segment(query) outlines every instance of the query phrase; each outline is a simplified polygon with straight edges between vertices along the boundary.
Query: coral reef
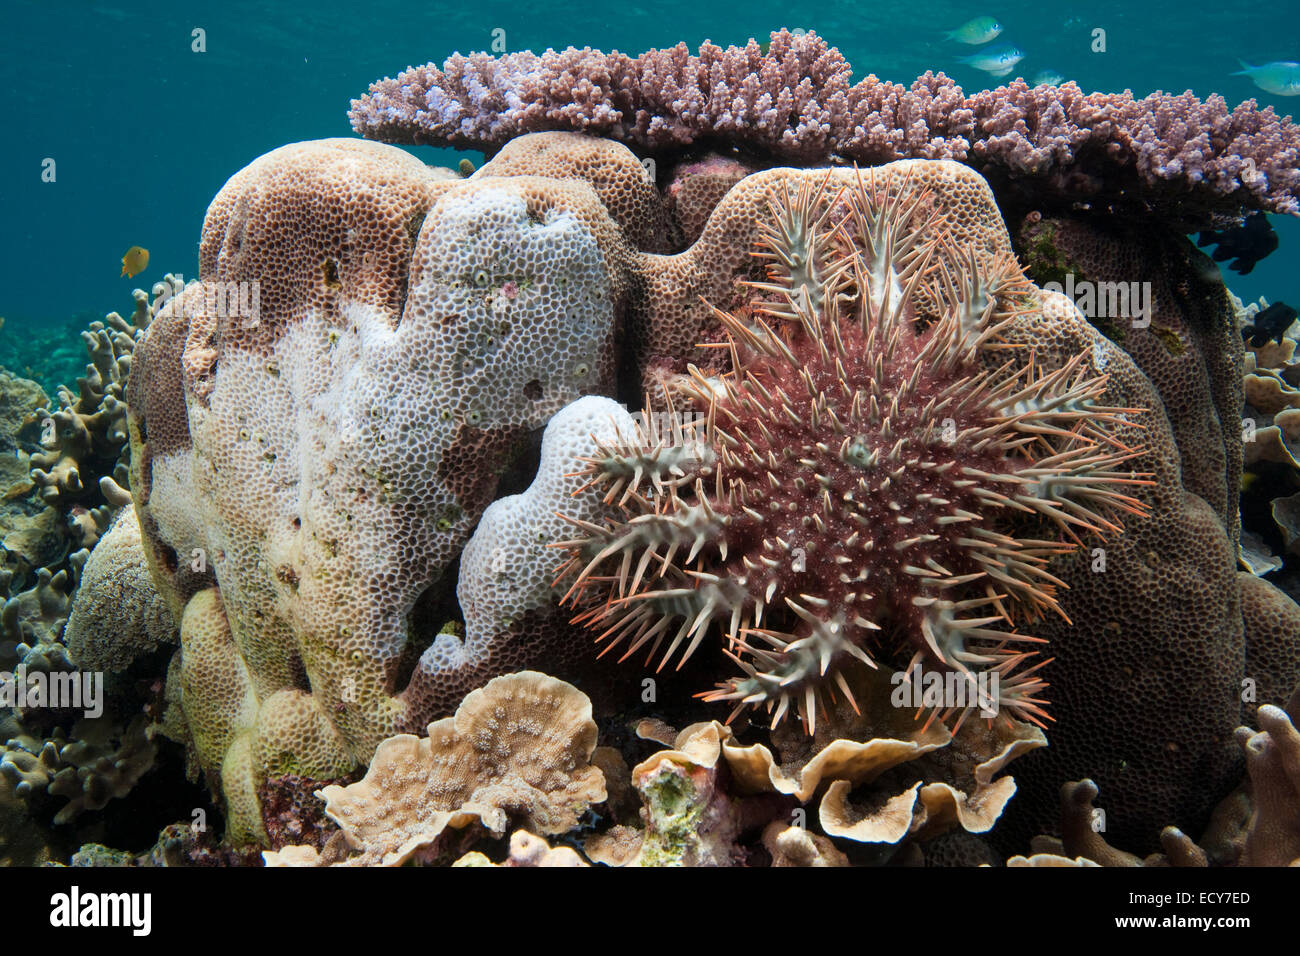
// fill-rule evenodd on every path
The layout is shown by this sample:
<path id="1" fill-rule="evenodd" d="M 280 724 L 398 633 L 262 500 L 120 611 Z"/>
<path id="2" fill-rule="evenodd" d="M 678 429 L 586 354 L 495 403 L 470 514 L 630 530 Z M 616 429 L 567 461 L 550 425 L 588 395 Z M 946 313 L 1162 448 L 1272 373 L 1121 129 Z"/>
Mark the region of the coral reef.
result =
<path id="1" fill-rule="evenodd" d="M 32 665 L 34 656 L 62 664 L 69 664 L 60 639 L 71 608 L 72 579 L 67 570 L 53 571 L 49 568 L 39 568 L 31 587 L 12 594 L 0 608 L 0 634 L 6 639 L 7 647 L 3 654 L 4 660 Z"/>
<path id="2" fill-rule="evenodd" d="M 30 481 L 13 486 L 3 514 L 4 566 L 0 571 L 1 663 L 7 685 L 6 709 L 0 728 L 0 779 L 6 823 L 26 831 L 14 844 L 17 853 L 66 859 L 67 848 L 141 815 L 123 808 L 124 800 L 157 765 L 171 770 L 175 753 L 163 757 L 158 736 L 163 682 L 153 650 L 175 640 L 170 611 L 157 594 L 145 563 L 128 484 L 124 391 L 135 346 L 154 316 L 180 288 L 180 281 L 168 275 L 148 293 L 137 288 L 130 320 L 112 312 L 82 333 L 76 349 L 91 358 L 76 390 L 60 387 L 57 411 L 34 384 L 5 375 L 0 385 L 5 393 L 2 440 L 31 471 Z M 169 800 L 186 789 L 185 782 L 155 779 L 149 808 L 166 813 Z M 88 848 L 77 857 L 77 865 L 108 865 L 121 854 Z M 183 806 L 194 804 L 191 795 L 179 797 Z"/>
<path id="3" fill-rule="evenodd" d="M 354 128 L 373 139 L 480 147 L 490 161 L 441 171 L 377 142 L 327 140 L 275 149 L 232 177 L 207 210 L 197 283 L 168 280 L 83 336 L 91 361 L 77 394 L 61 388 L 58 410 L 18 379 L 0 416 L 21 471 L 3 470 L 1 657 L 50 674 L 103 668 L 117 684 L 110 714 L 75 727 L 67 714 L 19 713 L 5 722 L 1 807 L 63 823 L 123 796 L 177 739 L 225 817 L 224 841 L 177 823 L 142 857 L 77 824 L 78 865 L 179 865 L 243 862 L 256 844 L 268 865 L 640 865 L 981 865 L 1070 865 L 1143 862 L 1080 829 L 1101 786 L 1112 840 L 1160 863 L 1288 862 L 1295 857 L 1295 731 L 1275 704 L 1300 675 L 1292 543 L 1300 534 L 1288 414 L 1300 407 L 1288 338 L 1249 347 L 1243 388 L 1239 310 L 1180 229 L 1228 227 L 1247 210 L 1300 213 L 1300 134 L 1270 110 L 1160 93 L 1144 98 L 1019 82 L 970 96 L 941 73 L 906 86 L 851 77 L 848 63 L 819 37 L 778 30 L 769 46 L 674 48 L 632 57 L 589 50 L 460 56 L 379 82 L 352 109 Z M 1136 280 L 1150 288 L 1149 310 L 1115 315 L 1053 290 L 1066 278 L 1103 287 Z M 892 698 L 890 687 L 918 667 L 968 691 L 965 701 Z M 662 669 L 635 700 L 638 671 L 593 661 L 598 652 L 643 656 Z M 1239 520 L 1238 486 L 1257 489 Z"/>
<path id="4" fill-rule="evenodd" d="M 869 76 L 853 85 L 848 61 L 815 33 L 772 32 L 766 51 L 752 38 L 744 47 L 703 44 L 694 56 L 684 44 L 635 56 L 572 47 L 560 52 L 453 55 L 439 68 L 431 63 L 379 81 L 351 105 L 350 118 L 356 132 L 382 141 L 452 146 L 494 151 L 518 135 L 543 130 L 573 130 L 617 139 L 653 153 L 724 141 L 784 163 L 814 164 L 835 157 L 872 165 L 905 158 L 954 159 L 968 163 L 992 178 L 1031 185 L 1035 195 L 1112 211 L 1157 211 L 1191 229 L 1209 225 L 1217 215 L 1239 216 L 1242 207 L 1300 213 L 1300 135 L 1292 124 L 1250 101 L 1230 110 L 1221 95 L 1201 101 L 1191 94 L 1084 94 L 1076 84 L 1030 86 L 1021 80 L 970 96 L 943 74 L 926 73 L 908 88 Z"/>

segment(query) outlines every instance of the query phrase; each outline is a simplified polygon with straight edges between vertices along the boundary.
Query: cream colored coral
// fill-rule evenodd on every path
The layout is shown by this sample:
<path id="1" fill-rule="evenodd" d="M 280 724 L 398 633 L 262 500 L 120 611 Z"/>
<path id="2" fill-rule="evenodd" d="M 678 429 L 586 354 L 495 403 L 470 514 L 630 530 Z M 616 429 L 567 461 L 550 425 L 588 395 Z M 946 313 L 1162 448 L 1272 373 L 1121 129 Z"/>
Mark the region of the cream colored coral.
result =
<path id="1" fill-rule="evenodd" d="M 551 847 L 544 838 L 523 830 L 517 830 L 510 836 L 509 855 L 503 864 L 494 864 L 484 853 L 472 851 L 453 863 L 452 867 L 589 867 L 588 863 L 575 851 L 568 847 Z"/>
<path id="2" fill-rule="evenodd" d="M 482 680 L 442 680 L 436 650 L 404 688 L 411 649 L 425 647 L 431 635 L 408 633 L 411 607 L 437 586 L 495 492 L 496 480 L 526 436 L 566 404 L 590 392 L 612 391 L 617 300 L 624 294 L 627 240 L 587 182 L 518 175 L 446 180 L 400 149 L 345 139 L 284 146 L 232 177 L 209 209 L 201 244 L 201 277 L 161 308 L 135 355 L 129 391 L 134 493 L 152 573 L 177 616 L 197 593 L 217 585 L 234 655 L 258 704 L 255 725 L 276 715 L 277 727 L 259 727 L 247 752 L 253 782 L 270 770 L 259 761 L 272 750 L 279 765 L 319 763 L 320 741 L 337 737 L 349 767 L 367 762 L 381 739 L 421 727 Z M 223 768 L 225 752 L 199 748 L 209 775 Z M 183 707 L 205 707 L 190 693 Z"/>
<path id="3" fill-rule="evenodd" d="M 585 396 L 562 409 L 552 418 L 545 431 L 536 478 L 525 492 L 499 499 L 487 508 L 462 554 L 457 592 L 465 623 L 465 638 L 441 633 L 421 660 L 422 676 L 434 683 L 456 685 L 489 667 L 514 628 L 531 613 L 551 611 L 566 588 L 555 588 L 555 567 L 561 556 L 552 545 L 573 535 L 573 524 L 558 515 L 561 511 L 574 520 L 599 521 L 607 509 L 596 495 L 573 497 L 586 481 L 574 473 L 574 461 L 594 452 L 593 440 L 610 441 L 618 432 L 628 433 L 633 427 L 633 418 L 621 404 L 601 396 Z"/>
<path id="4" fill-rule="evenodd" d="M 571 685 L 537 672 L 526 671 L 498 678 L 468 695 L 454 716 L 429 724 L 427 738 L 399 735 L 380 743 L 365 778 L 346 787 L 331 785 L 322 790 L 328 816 L 340 825 L 350 845 L 359 851 L 344 864 L 397 866 L 421 851 L 429 851 L 446 828 L 461 829 L 477 822 L 500 836 L 512 817 L 547 835 L 571 830 L 589 805 L 605 800 L 604 776 L 589 763 L 597 736 L 589 699 Z M 305 851 L 294 849 L 292 859 L 304 858 Z"/>
<path id="5" fill-rule="evenodd" d="M 772 867 L 846 867 L 850 865 L 847 856 L 836 847 L 828 838 L 808 831 L 802 827 L 786 826 L 782 821 L 772 821 L 763 832 L 763 843 L 773 858 Z"/>
<path id="6" fill-rule="evenodd" d="M 137 517 L 133 508 L 123 508 L 106 535 L 94 548 L 82 573 L 64 635 L 72 659 L 82 670 L 122 671 L 133 661 L 177 640 L 177 626 L 165 601 L 156 591 L 144 559 Z"/>

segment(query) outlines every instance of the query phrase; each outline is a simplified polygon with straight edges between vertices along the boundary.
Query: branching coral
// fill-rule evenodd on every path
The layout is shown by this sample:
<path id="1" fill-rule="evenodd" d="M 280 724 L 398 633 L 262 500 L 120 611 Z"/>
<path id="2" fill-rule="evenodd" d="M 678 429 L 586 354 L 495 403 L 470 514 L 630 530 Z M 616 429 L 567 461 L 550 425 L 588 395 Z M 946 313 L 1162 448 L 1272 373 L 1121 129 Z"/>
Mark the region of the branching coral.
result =
<path id="1" fill-rule="evenodd" d="M 181 280 L 169 275 L 154 290 L 155 299 L 140 289 L 134 292 L 136 307 L 130 320 L 123 319 L 117 312 L 109 313 L 102 322 L 94 321 L 82 336 L 90 360 L 85 376 L 78 380 L 77 396 L 64 386 L 59 389 L 59 410 L 41 410 L 46 424 L 41 443 L 46 451 L 33 456 L 32 478 L 45 501 L 61 505 L 82 502 L 102 505 L 105 497 L 99 484 L 105 478 L 120 488 L 127 483 L 124 459 L 128 442 L 125 389 L 135 345 L 149 325 L 155 312 L 180 290 Z M 93 545 L 96 535 L 84 535 L 82 545 Z M 118 508 L 122 502 L 116 499 L 109 504 Z M 117 498 L 110 485 L 109 495 Z"/>
<path id="2" fill-rule="evenodd" d="M 1161 852 L 1141 857 L 1115 847 L 1106 834 L 1111 830 L 1105 810 L 1094 805 L 1100 790 L 1091 779 L 1067 782 L 1060 787 L 1061 840 L 1039 836 L 1033 841 L 1036 852 L 1074 856 L 1092 864 L 1113 867 L 1160 866 L 1198 867 L 1215 866 L 1300 866 L 1300 738 L 1293 721 L 1300 708 L 1300 688 L 1291 697 L 1286 710 L 1267 704 L 1258 710 L 1259 732 L 1243 726 L 1235 732 L 1236 743 L 1244 753 L 1247 775 L 1241 786 L 1218 805 L 1198 843 L 1176 826 L 1166 826 L 1160 833 Z"/>
<path id="3" fill-rule="evenodd" d="M 761 238 L 770 280 L 753 287 L 767 299 L 749 316 L 716 313 L 727 333 L 733 372 L 717 380 L 692 369 L 692 381 L 676 386 L 708 420 L 690 434 L 641 428 L 586 459 L 590 482 L 625 510 L 625 519 L 604 525 L 576 519 L 570 599 L 590 608 L 581 615 L 611 647 L 626 641 L 626 657 L 649 643 L 651 657 L 669 639 L 660 667 L 678 651 L 687 659 L 719 621 L 742 673 L 709 697 L 768 708 L 778 724 L 792 704 L 812 730 L 819 696 L 836 686 L 852 698 L 840 670 L 853 657 L 875 668 L 895 637 L 910 644 L 912 665 L 958 672 L 975 685 L 979 671 L 999 675 L 998 705 L 1023 720 L 1045 717 L 1031 645 L 1039 640 L 1013 626 L 1059 609 L 1054 592 L 1065 585 L 1044 566 L 1082 541 L 1080 535 L 1119 532 L 1121 513 L 1144 514 L 1144 505 L 1126 492 L 1149 481 L 1122 466 L 1138 454 L 1116 435 L 1141 409 L 1109 406 L 1101 400 L 1108 378 L 1091 370 L 1087 352 L 1053 368 L 1004 339 L 1006 329 L 1033 308 L 1032 289 L 1009 259 L 981 264 L 971 249 L 949 247 L 942 217 L 900 165 L 863 173 L 841 191 L 810 181 L 772 196 L 773 214 Z M 1044 538 L 1026 519 L 1046 519 L 1057 536 Z"/>
<path id="4" fill-rule="evenodd" d="M 102 809 L 111 799 L 124 797 L 153 765 L 156 749 L 147 717 L 138 716 L 123 731 L 110 717 L 90 718 L 77 722 L 67 736 L 58 728 L 48 740 L 25 734 L 6 741 L 0 759 L 0 774 L 18 796 L 30 799 L 44 793 L 68 800 L 53 818 L 56 824 L 69 822 L 85 811 Z"/>
<path id="5" fill-rule="evenodd" d="M 42 568 L 37 571 L 34 585 L 8 598 L 0 608 L 0 635 L 14 644 L 2 653 L 4 658 L 28 662 L 33 653 L 67 663 L 60 638 L 71 608 L 71 592 L 74 582 L 67 571 Z"/>

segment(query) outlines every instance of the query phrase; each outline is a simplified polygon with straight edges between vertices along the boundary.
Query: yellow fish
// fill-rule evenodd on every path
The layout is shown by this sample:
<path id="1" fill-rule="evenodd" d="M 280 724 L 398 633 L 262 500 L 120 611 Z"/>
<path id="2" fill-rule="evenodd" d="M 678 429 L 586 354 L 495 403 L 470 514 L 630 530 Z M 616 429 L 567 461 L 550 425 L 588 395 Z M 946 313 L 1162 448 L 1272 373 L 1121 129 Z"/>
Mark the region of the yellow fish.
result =
<path id="1" fill-rule="evenodd" d="M 122 258 L 122 268 L 121 277 L 133 277 L 141 272 L 147 267 L 149 259 L 149 251 L 139 246 L 132 246 Z"/>

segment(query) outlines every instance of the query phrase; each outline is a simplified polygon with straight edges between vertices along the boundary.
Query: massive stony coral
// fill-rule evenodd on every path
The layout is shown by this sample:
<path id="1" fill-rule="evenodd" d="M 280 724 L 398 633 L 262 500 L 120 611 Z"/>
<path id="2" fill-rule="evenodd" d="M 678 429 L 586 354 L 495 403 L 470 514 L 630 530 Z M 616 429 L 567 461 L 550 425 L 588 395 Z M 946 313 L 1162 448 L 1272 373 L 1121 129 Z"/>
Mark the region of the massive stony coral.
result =
<path id="1" fill-rule="evenodd" d="M 380 739 L 429 721 L 401 697 L 422 648 L 410 620 L 465 541 L 518 442 L 580 394 L 612 390 L 619 271 L 611 260 L 624 239 L 589 184 L 524 175 L 453 180 L 392 147 L 340 140 L 288 145 L 261 158 L 232 178 L 211 204 L 203 229 L 200 276 L 160 312 L 138 351 L 130 386 L 133 486 L 147 553 L 156 579 L 182 625 L 181 699 L 205 771 L 221 780 L 236 837 L 258 838 L 255 788 L 267 771 L 330 778 L 368 760 Z"/>
<path id="2" fill-rule="evenodd" d="M 160 591 L 182 619 L 183 666 L 175 669 L 201 761 L 222 786 L 239 836 L 259 837 L 256 783 L 269 772 L 329 779 L 369 759 L 379 739 L 421 726 L 496 666 L 546 665 L 563 628 L 536 629 L 507 608 L 512 594 L 545 603 L 559 556 L 510 523 L 567 483 L 540 478 L 534 496 L 503 503 L 461 565 L 461 596 L 468 632 L 460 649 L 448 638 L 428 647 L 449 567 L 491 498 L 513 443 L 585 392 L 612 392 L 617 367 L 625 398 L 696 361 L 709 374 L 726 371 L 725 355 L 702 356 L 693 346 L 719 336 L 707 305 L 744 313 L 761 270 L 751 254 L 774 184 L 824 175 L 777 169 L 739 180 L 702 222 L 700 238 L 676 255 L 662 254 L 664 230 L 646 172 L 629 151 L 571 134 L 522 137 L 468 180 L 449 180 L 395 149 L 351 141 L 299 144 L 265 156 L 232 179 L 210 209 L 202 246 L 201 279 L 162 310 L 136 351 L 128 397 L 134 446 L 132 483 L 144 542 Z M 1061 600 L 1074 625 L 1052 624 L 1056 655 L 1077 648 L 1069 674 L 1052 675 L 1054 712 L 1077 728 L 1076 744 L 1054 731 L 1050 755 L 1096 763 L 1098 751 L 1114 764 L 1086 772 L 1125 778 L 1123 821 L 1139 830 L 1204 811 L 1226 778 L 1216 753 L 1212 786 L 1203 787 L 1203 762 L 1237 722 L 1235 689 L 1241 676 L 1241 606 L 1212 597 L 1234 574 L 1228 511 L 1233 449 L 1209 460 L 1172 438 L 1156 386 L 1059 296 L 1043 303 L 1044 324 L 1026 340 L 1057 357 L 1091 349 L 1111 376 L 1110 405 L 1151 408 L 1156 422 L 1134 441 L 1154 451 L 1132 468 L 1158 473 L 1153 515 L 1129 523 L 1099 576 L 1086 565 L 1054 571 L 1072 584 Z M 973 248 L 980 263 L 1010 253 L 1010 240 L 985 182 L 956 163 L 914 163 L 912 175 L 944 209 L 955 246 Z M 1179 749 L 1148 765 L 1123 756 L 1132 724 L 1163 747 L 1152 725 L 1178 724 Z M 258 315 L 221 315 L 233 283 L 258 281 Z M 1198 480 L 1225 492 L 1212 509 L 1183 490 L 1184 475 L 1200 468 Z M 1035 754 L 1046 788 L 1062 773 Z M 1123 634 L 1114 633 L 1114 596 L 1122 596 Z M 1195 692 L 1183 690 L 1183 674 L 1198 675 Z M 1186 581 L 1204 582 L 1187 602 Z"/>

